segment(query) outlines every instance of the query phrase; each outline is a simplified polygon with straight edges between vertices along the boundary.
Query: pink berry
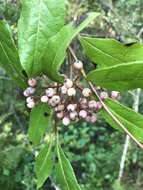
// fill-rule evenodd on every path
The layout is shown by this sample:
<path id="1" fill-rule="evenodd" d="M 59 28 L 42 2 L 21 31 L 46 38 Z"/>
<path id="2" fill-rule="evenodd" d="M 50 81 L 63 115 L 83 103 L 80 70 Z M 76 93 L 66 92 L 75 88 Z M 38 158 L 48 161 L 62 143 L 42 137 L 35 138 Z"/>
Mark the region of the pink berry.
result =
<path id="1" fill-rule="evenodd" d="M 59 111 L 63 111 L 65 108 L 65 106 L 61 104 L 57 106 L 57 110 Z"/>
<path id="2" fill-rule="evenodd" d="M 56 114 L 56 115 L 58 119 L 62 119 L 64 116 L 64 112 L 63 111 Z"/>
<path id="3" fill-rule="evenodd" d="M 38 84 L 37 83 L 36 79 L 33 78 L 28 80 L 28 84 L 30 87 L 34 87 Z"/>
<path id="4" fill-rule="evenodd" d="M 27 92 L 27 91 L 26 89 L 23 93 L 24 96 L 27 97 L 31 95 Z"/>
<path id="5" fill-rule="evenodd" d="M 89 100 L 88 106 L 91 110 L 92 109 L 96 108 L 97 104 L 95 100 L 91 100 L 90 102 Z"/>
<path id="6" fill-rule="evenodd" d="M 88 116 L 84 119 L 88 122 L 92 121 L 91 120 L 91 118 L 92 117 Z"/>
<path id="7" fill-rule="evenodd" d="M 112 91 L 111 94 L 111 98 L 115 99 L 119 97 L 119 92 L 117 91 Z"/>
<path id="8" fill-rule="evenodd" d="M 83 110 L 82 109 L 79 113 L 79 116 L 84 119 L 87 117 L 87 111 Z"/>
<path id="9" fill-rule="evenodd" d="M 64 117 L 62 121 L 63 125 L 68 126 L 70 123 L 70 119 L 68 117 Z"/>
<path id="10" fill-rule="evenodd" d="M 96 110 L 98 110 L 102 109 L 102 105 L 101 102 L 97 102 L 96 105 Z"/>
<path id="11" fill-rule="evenodd" d="M 36 89 L 31 87 L 28 87 L 23 93 L 24 96 L 27 97 L 35 93 Z"/>
<path id="12" fill-rule="evenodd" d="M 92 93 L 90 89 L 88 88 L 84 88 L 82 92 L 82 93 L 84 97 L 89 97 L 91 94 Z"/>
<path id="13" fill-rule="evenodd" d="M 88 102 L 86 98 L 81 98 L 80 101 L 80 106 L 82 109 L 86 109 L 88 106 Z"/>
<path id="14" fill-rule="evenodd" d="M 25 90 L 30 94 L 34 94 L 36 90 L 36 89 L 32 87 L 29 87 Z"/>
<path id="15" fill-rule="evenodd" d="M 90 117 L 90 122 L 93 123 L 95 123 L 97 121 L 97 117 L 96 114 L 92 114 L 91 119 Z"/>
<path id="16" fill-rule="evenodd" d="M 48 88 L 48 90 L 47 88 L 45 92 L 48 97 L 51 97 L 55 95 L 56 94 L 56 90 L 52 88 Z"/>
<path id="17" fill-rule="evenodd" d="M 75 88 L 69 88 L 67 93 L 69 97 L 70 96 L 75 96 L 76 94 L 76 92 Z"/>
<path id="18" fill-rule="evenodd" d="M 49 98 L 45 95 L 41 97 L 41 102 L 46 103 L 48 102 Z"/>
<path id="19" fill-rule="evenodd" d="M 85 98 L 80 98 L 80 100 L 79 100 L 81 104 L 87 104 L 87 99 Z"/>
<path id="20" fill-rule="evenodd" d="M 27 105 L 27 107 L 31 109 L 35 107 L 35 102 L 29 102 Z"/>
<path id="21" fill-rule="evenodd" d="M 60 89 L 62 94 L 67 94 L 67 88 L 64 86 L 62 86 L 61 89 Z"/>
<path id="22" fill-rule="evenodd" d="M 103 92 L 100 93 L 100 97 L 103 101 L 104 100 L 108 98 L 108 93 L 103 91 Z"/>
<path id="23" fill-rule="evenodd" d="M 74 64 L 74 68 L 78 70 L 81 70 L 83 67 L 83 63 L 81 61 L 77 60 Z"/>
<path id="24" fill-rule="evenodd" d="M 64 86 L 67 88 L 72 88 L 73 84 L 73 83 L 70 79 L 66 79 L 64 83 Z"/>
<path id="25" fill-rule="evenodd" d="M 70 104 L 67 106 L 67 110 L 72 112 L 75 111 L 75 105 L 74 104 Z"/>

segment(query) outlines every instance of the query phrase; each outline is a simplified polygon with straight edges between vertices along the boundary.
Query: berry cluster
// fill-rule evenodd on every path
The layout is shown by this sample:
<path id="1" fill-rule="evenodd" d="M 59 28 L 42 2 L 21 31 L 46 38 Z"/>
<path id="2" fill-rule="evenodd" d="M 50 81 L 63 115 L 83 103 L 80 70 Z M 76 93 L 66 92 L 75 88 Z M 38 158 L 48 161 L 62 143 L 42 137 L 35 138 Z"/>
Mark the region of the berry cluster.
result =
<path id="1" fill-rule="evenodd" d="M 77 77 L 76 78 L 72 80 L 68 78 L 66 78 L 63 85 L 62 85 L 56 83 L 52 84 L 52 83 L 48 84 L 48 86 L 44 88 L 44 93 L 42 90 L 42 94 L 38 95 L 37 95 L 36 91 L 37 93 L 38 80 L 34 79 L 29 79 L 28 82 L 29 87 L 23 92 L 23 93 L 26 98 L 27 107 L 31 109 L 39 102 L 46 103 L 52 107 L 54 109 L 56 117 L 58 120 L 62 120 L 62 123 L 66 126 L 67 126 L 72 122 L 76 122 L 80 120 L 84 120 L 91 123 L 95 123 L 97 120 L 97 114 L 102 108 L 102 104 L 97 100 L 95 98 L 90 88 L 86 88 L 81 85 L 80 80 L 79 81 Z M 108 92 L 104 91 L 99 87 L 95 87 L 99 94 L 101 99 L 104 100 L 109 97 Z M 77 60 L 74 64 L 74 68 L 79 71 L 83 68 L 83 66 L 82 62 L 78 61 Z M 115 91 L 112 91 L 110 95 L 111 98 L 115 99 L 119 97 L 119 92 Z"/>

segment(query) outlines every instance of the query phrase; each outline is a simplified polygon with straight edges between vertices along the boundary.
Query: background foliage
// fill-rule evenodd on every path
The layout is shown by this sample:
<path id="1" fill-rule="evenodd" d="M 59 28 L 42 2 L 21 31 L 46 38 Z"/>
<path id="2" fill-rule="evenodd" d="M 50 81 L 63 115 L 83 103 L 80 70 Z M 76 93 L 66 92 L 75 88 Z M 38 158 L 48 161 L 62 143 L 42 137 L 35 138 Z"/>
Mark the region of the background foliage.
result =
<path id="1" fill-rule="evenodd" d="M 97 190 L 139 190 L 143 189 L 143 165 L 142 161 L 143 157 L 143 152 L 133 143 L 131 143 L 127 158 L 126 166 L 122 186 L 117 184 L 117 180 L 119 169 L 119 164 L 122 153 L 125 135 L 120 133 L 109 126 L 103 120 L 99 120 L 96 126 L 83 123 L 72 125 L 68 128 L 61 126 L 61 133 L 63 140 L 63 147 L 71 161 L 78 179 L 83 189 L 88 190 L 94 189 Z M 28 111 L 25 107 L 22 93 L 7 76 L 4 71 L 0 68 L 0 150 L 0 190 L 13 190 L 36 190 L 36 180 L 34 174 L 34 158 L 38 150 L 34 152 L 27 139 Z M 139 34 L 141 30 L 143 21 L 143 16 L 142 12 L 143 4 L 142 0 L 110 0 L 106 1 L 102 0 L 71 0 L 67 2 L 68 11 L 67 20 L 73 19 L 77 22 L 81 22 L 83 13 L 91 11 L 98 11 L 102 14 L 96 23 L 93 22 L 89 28 L 83 32 L 94 35 L 98 37 L 112 37 L 126 43 L 139 39 Z M 4 16 L 11 26 L 16 42 L 17 25 L 17 21 L 19 17 L 20 9 L 20 2 L 15 0 L 0 0 L 0 17 Z M 127 92 L 123 97 L 122 101 L 131 107 L 132 105 L 132 96 Z M 49 178 L 42 189 L 43 190 L 49 189 L 50 190 L 55 189 L 55 185 Z M 79 46 L 76 41 L 74 48 L 78 51 L 78 56 L 83 58 L 83 52 L 79 51 Z M 84 55 L 84 62 L 86 62 L 86 68 L 88 71 L 91 66 L 88 62 L 87 58 Z M 142 102 L 140 102 L 140 112 L 143 112 Z M 143 38 L 140 35 L 140 40 Z M 46 141 L 46 136 L 44 140 Z"/>

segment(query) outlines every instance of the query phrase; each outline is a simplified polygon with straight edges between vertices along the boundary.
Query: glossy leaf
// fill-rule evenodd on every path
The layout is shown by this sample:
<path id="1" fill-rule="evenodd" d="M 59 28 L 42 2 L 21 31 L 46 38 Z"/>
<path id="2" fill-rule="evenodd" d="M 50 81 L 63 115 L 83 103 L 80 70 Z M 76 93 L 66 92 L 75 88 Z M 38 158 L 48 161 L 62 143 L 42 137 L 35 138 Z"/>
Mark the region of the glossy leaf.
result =
<path id="1" fill-rule="evenodd" d="M 59 184 L 62 190 L 81 190 L 76 179 L 74 172 L 71 165 L 69 161 L 66 157 L 60 145 L 58 143 L 56 149 L 57 153 L 57 158 L 58 160 L 56 166 L 56 175 L 55 173 L 57 181 Z"/>
<path id="2" fill-rule="evenodd" d="M 138 88 L 143 88 L 143 61 L 139 62 L 136 62 L 124 63 L 117 65 L 109 67 L 106 67 L 102 69 L 98 69 L 90 72 L 87 76 L 87 79 L 97 85 L 99 85 L 108 89 L 122 91 L 122 90 L 126 90 Z"/>
<path id="3" fill-rule="evenodd" d="M 35 169 L 37 178 L 37 188 L 43 187 L 42 186 L 51 173 L 52 172 L 53 164 L 53 157 L 52 146 L 53 140 L 51 137 L 49 144 L 48 144 L 41 150 L 36 159 Z"/>
<path id="4" fill-rule="evenodd" d="M 110 99 L 109 99 L 105 102 L 106 104 L 110 110 L 118 119 L 128 130 L 135 138 L 141 142 L 143 142 L 143 116 L 140 114 L 125 106 L 116 101 L 114 101 Z M 103 113 L 103 116 L 106 120 L 111 126 L 120 130 L 122 130 L 113 120 L 105 110 Z"/>
<path id="5" fill-rule="evenodd" d="M 51 109 L 48 105 L 44 103 L 40 103 L 40 104 L 36 106 L 36 107 L 32 109 L 30 116 L 30 123 L 28 132 L 30 141 L 35 145 L 39 144 L 43 136 L 47 129 L 51 127 L 50 124 L 51 126 L 52 113 Z"/>
<path id="6" fill-rule="evenodd" d="M 0 66 L 5 69 L 5 70 L 10 77 L 14 80 L 19 87 L 23 88 L 27 87 L 26 86 L 25 78 L 23 74 L 23 70 L 19 59 L 18 52 L 14 43 L 10 29 L 8 25 L 5 21 L 0 21 Z"/>
<path id="7" fill-rule="evenodd" d="M 27 72 L 29 76 L 37 75 L 38 74 L 42 72 L 42 65 L 41 58 L 45 49 L 46 44 L 49 39 L 53 36 L 64 26 L 66 10 L 65 12 L 65 0 L 22 0 L 22 9 L 18 27 L 19 39 L 18 37 L 19 42 L 19 46 L 20 58 L 23 66 Z"/>
<path id="8" fill-rule="evenodd" d="M 90 13 L 89 15 L 77 28 L 71 23 L 65 26 L 53 37 L 49 40 L 45 53 L 43 57 L 43 72 L 47 75 L 53 80 L 58 82 L 62 82 L 63 80 L 63 78 L 58 72 L 66 56 L 66 51 L 71 42 L 76 35 L 82 30 L 95 18 L 100 14 L 97 13 Z"/>
<path id="9" fill-rule="evenodd" d="M 113 39 L 100 38 L 82 37 L 81 36 L 80 41 L 81 43 L 85 51 L 85 52 L 92 62 L 96 63 L 100 67 L 104 67 L 111 66 L 122 63 L 129 62 L 139 61 L 143 61 L 143 46 L 141 43 L 137 43 L 125 44 L 119 42 Z"/>

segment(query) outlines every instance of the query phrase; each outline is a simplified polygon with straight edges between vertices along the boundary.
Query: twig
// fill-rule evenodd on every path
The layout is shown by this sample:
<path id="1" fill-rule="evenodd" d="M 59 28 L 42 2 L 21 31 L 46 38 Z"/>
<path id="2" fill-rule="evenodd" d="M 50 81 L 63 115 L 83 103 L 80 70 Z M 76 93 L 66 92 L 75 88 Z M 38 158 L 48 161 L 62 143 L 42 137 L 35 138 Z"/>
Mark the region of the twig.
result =
<path id="1" fill-rule="evenodd" d="M 142 144 L 128 131 L 124 126 L 114 115 L 110 110 L 107 105 L 103 102 L 98 94 L 98 93 L 91 82 L 87 81 L 87 82 L 89 85 L 94 94 L 95 94 L 101 103 L 106 112 L 110 115 L 113 120 L 126 132 L 138 145 L 139 147 L 143 149 L 143 144 Z M 76 62 L 78 60 L 75 54 L 71 48 L 69 48 L 70 51 L 72 55 Z M 81 72 L 84 78 L 86 79 L 87 77 L 85 72 L 83 68 L 81 71 Z"/>

